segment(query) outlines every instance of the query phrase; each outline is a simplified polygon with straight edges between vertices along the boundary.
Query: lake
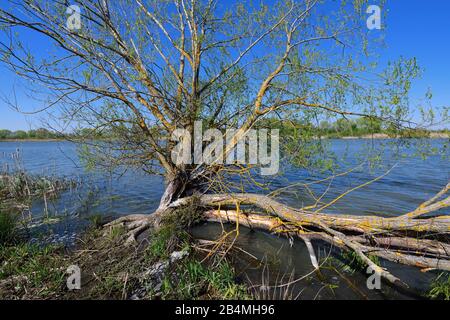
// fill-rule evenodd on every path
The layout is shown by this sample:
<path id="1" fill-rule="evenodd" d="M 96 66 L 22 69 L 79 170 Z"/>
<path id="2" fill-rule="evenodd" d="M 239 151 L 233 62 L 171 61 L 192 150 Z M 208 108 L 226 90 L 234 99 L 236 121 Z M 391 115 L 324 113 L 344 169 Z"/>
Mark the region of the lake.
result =
<path id="1" fill-rule="evenodd" d="M 389 139 L 369 140 L 330 140 L 326 142 L 338 168 L 333 174 L 355 169 L 349 173 L 329 180 L 323 183 L 310 185 L 310 189 L 318 196 L 324 194 L 322 201 L 326 203 L 345 191 L 379 176 L 392 168 L 388 175 L 369 185 L 351 192 L 325 211 L 336 213 L 393 216 L 411 211 L 446 185 L 450 179 L 449 150 L 442 147 L 445 139 L 435 139 L 426 141 L 429 145 L 419 147 L 394 144 Z M 73 178 L 81 182 L 77 190 L 64 192 L 59 198 L 48 202 L 48 216 L 59 218 L 57 223 L 41 226 L 32 231 L 33 241 L 73 243 L 78 235 L 89 223 L 89 216 L 101 214 L 110 218 L 133 213 L 151 213 L 156 209 L 164 188 L 163 177 L 147 175 L 140 171 L 131 169 L 112 173 L 86 171 L 78 158 L 76 145 L 71 142 L 53 142 L 0 142 L 0 168 L 9 169 L 15 166 L 11 154 L 19 150 L 21 155 L 20 165 L 28 172 L 41 175 Z M 312 269 L 305 246 L 301 241 L 294 241 L 292 246 L 287 240 L 261 232 L 256 232 L 246 229 L 241 232 L 237 244 L 257 258 L 273 262 L 273 268 L 267 277 L 273 282 L 283 274 L 291 274 L 297 278 L 309 273 Z M 365 285 L 365 275 L 357 272 L 347 276 L 325 269 L 321 277 L 311 276 L 292 285 L 292 296 L 307 299 L 355 299 L 414 298 L 390 288 L 379 291 L 368 290 Z M 294 184 L 279 194 L 279 199 L 295 208 L 316 202 L 307 189 L 297 184 L 311 182 L 330 176 L 330 172 L 294 168 L 283 164 L 281 175 L 271 178 L 270 185 L 264 192 L 270 192 Z M 415 269 L 384 262 L 393 274 L 400 274 L 413 288 L 424 290 L 436 274 L 422 273 Z M 255 283 L 261 282 L 261 273 L 252 261 L 241 260 L 236 262 L 243 271 L 242 277 Z M 193 232 L 196 237 L 210 239 L 218 236 L 222 230 L 218 224 L 206 224 L 195 228 Z M 38 220 L 43 217 L 45 204 L 43 200 L 35 200 L 30 210 L 31 216 Z M 438 153 L 422 159 L 419 151 L 438 148 Z M 323 244 L 317 247 L 318 256 L 326 257 L 330 250 Z M 251 189 L 249 191 L 261 192 L 261 190 Z"/>

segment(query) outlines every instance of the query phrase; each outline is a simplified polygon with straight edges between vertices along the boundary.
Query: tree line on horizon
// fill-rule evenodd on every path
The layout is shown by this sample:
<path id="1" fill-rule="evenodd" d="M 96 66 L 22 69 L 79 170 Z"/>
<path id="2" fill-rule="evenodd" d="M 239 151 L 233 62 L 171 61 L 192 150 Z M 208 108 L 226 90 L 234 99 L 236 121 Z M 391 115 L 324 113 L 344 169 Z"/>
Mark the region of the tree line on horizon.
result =
<path id="1" fill-rule="evenodd" d="M 304 131 L 308 131 L 311 135 L 323 137 L 334 138 L 353 136 L 359 137 L 379 133 L 391 136 L 420 137 L 425 136 L 431 132 L 448 133 L 449 129 L 433 130 L 413 130 L 409 131 L 405 129 L 400 130 L 392 126 L 390 128 L 383 125 L 381 120 L 362 117 L 351 119 L 341 118 L 334 121 L 321 120 L 317 125 L 310 124 L 306 126 L 300 126 Z M 57 139 L 72 138 L 76 139 L 78 136 L 89 137 L 94 139 L 113 138 L 114 134 L 104 130 L 100 131 L 88 128 L 80 129 L 72 133 L 64 133 L 52 131 L 44 128 L 39 128 L 26 131 L 22 130 L 13 131 L 4 129 L 0 129 L 0 140 L 24 140 L 29 139 L 34 140 Z M 261 121 L 258 127 L 263 127 L 275 129 L 280 129 L 282 135 L 292 135 L 293 128 L 299 129 L 299 124 L 295 124 L 295 126 L 287 121 L 280 121 L 272 118 Z"/>
<path id="2" fill-rule="evenodd" d="M 399 128 L 392 124 L 387 125 L 377 118 L 363 117 L 355 118 L 340 118 L 334 121 L 325 120 L 313 122 L 306 124 L 294 123 L 291 121 L 285 121 L 273 119 L 262 120 L 260 126 L 268 128 L 279 128 L 281 135 L 295 135 L 294 131 L 302 130 L 304 132 L 308 132 L 310 136 L 331 138 L 352 137 L 361 137 L 376 134 L 385 134 L 391 137 L 401 136 L 406 138 L 425 137 L 432 132 L 443 133 L 448 134 L 450 130 L 446 129 L 431 130 L 427 129 L 416 129 Z"/>
<path id="3" fill-rule="evenodd" d="M 40 140 L 47 139 L 60 139 L 64 136 L 60 133 L 53 132 L 47 129 L 43 128 L 37 128 L 39 129 L 34 129 L 26 131 L 24 130 L 19 130 L 13 131 L 5 129 L 0 129 L 0 140 L 17 139 L 17 140 L 34 139 Z"/>

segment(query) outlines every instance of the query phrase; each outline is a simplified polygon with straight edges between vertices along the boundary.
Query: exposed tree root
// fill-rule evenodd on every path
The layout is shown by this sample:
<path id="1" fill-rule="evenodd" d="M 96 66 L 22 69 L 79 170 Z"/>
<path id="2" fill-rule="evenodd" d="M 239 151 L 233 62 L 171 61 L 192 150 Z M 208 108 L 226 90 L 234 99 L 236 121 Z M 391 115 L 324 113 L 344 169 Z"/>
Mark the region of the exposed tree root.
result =
<path id="1" fill-rule="evenodd" d="M 104 235 L 106 235 L 111 232 L 115 228 L 121 227 L 125 229 L 125 245 L 131 245 L 136 243 L 138 236 L 147 230 L 157 227 L 162 212 L 157 212 L 150 215 L 140 214 L 130 215 L 123 217 L 117 219 L 105 225 L 104 228 L 105 228 Z"/>
<path id="2" fill-rule="evenodd" d="M 437 216 L 435 211 L 450 206 L 450 197 L 444 198 L 449 189 L 449 184 L 431 199 L 423 203 L 415 211 L 393 218 L 386 218 L 375 216 L 336 215 L 320 213 L 302 209 L 293 208 L 278 202 L 267 196 L 255 194 L 202 195 L 201 202 L 203 206 L 211 208 L 204 214 L 209 221 L 232 222 L 249 227 L 261 229 L 272 232 L 297 236 L 306 242 L 313 266 L 317 267 L 316 258 L 308 240 L 318 239 L 343 249 L 355 252 L 360 259 L 388 281 L 396 285 L 407 286 L 402 281 L 370 260 L 368 256 L 375 256 L 398 263 L 418 267 L 426 271 L 433 269 L 450 271 L 450 247 L 449 243 L 450 219 L 447 215 Z M 262 214 L 239 210 L 246 205 L 251 209 L 255 207 L 263 210 Z M 424 218 L 424 214 L 435 213 L 432 217 Z M 220 209 L 234 207 L 229 210 Z M 182 199 L 177 202 L 185 201 Z"/>
<path id="3" fill-rule="evenodd" d="M 226 223 L 227 222 L 238 223 L 245 226 L 281 234 L 288 234 L 291 236 L 295 235 L 304 240 L 322 240 L 344 250 L 355 252 L 366 264 L 371 266 L 373 270 L 379 273 L 381 277 L 396 285 L 403 287 L 407 287 L 407 285 L 387 271 L 379 267 L 368 258 L 368 255 L 380 257 L 395 262 L 417 267 L 435 269 L 450 270 L 450 261 L 447 259 L 435 259 L 418 256 L 407 255 L 382 248 L 378 248 L 362 245 L 356 241 L 355 237 L 351 238 L 337 232 L 332 232 L 333 234 L 318 232 L 307 232 L 301 228 L 296 228 L 291 225 L 282 223 L 279 219 L 268 216 L 262 216 L 258 214 L 245 214 L 230 210 L 211 210 L 206 212 L 206 216 L 209 221 Z M 314 257 L 310 252 L 311 260 L 314 267 L 316 267 Z M 329 232 L 332 229 L 326 228 Z"/>
<path id="4" fill-rule="evenodd" d="M 328 214 L 289 207 L 265 195 L 251 194 L 234 194 L 204 195 L 196 197 L 196 204 L 205 209 L 203 215 L 204 220 L 223 223 L 230 222 L 248 227 L 291 236 L 296 236 L 303 240 L 307 246 L 313 266 L 319 268 L 311 240 L 321 240 L 345 250 L 354 252 L 362 261 L 390 283 L 403 287 L 408 287 L 405 283 L 372 261 L 369 256 L 374 256 L 398 263 L 418 267 L 426 271 L 435 269 L 450 271 L 450 217 L 445 215 L 439 216 L 434 212 L 450 205 L 450 197 L 440 199 L 450 190 L 448 185 L 431 199 L 425 202 L 415 210 L 398 217 L 390 218 L 375 216 L 364 216 Z M 167 211 L 175 210 L 192 202 L 194 197 L 185 197 L 175 201 L 151 215 L 135 215 L 124 217 L 110 223 L 105 227 L 124 226 L 127 231 L 127 244 L 133 243 L 141 233 L 150 228 L 156 228 Z M 432 212 L 433 216 L 424 219 L 424 215 Z"/>

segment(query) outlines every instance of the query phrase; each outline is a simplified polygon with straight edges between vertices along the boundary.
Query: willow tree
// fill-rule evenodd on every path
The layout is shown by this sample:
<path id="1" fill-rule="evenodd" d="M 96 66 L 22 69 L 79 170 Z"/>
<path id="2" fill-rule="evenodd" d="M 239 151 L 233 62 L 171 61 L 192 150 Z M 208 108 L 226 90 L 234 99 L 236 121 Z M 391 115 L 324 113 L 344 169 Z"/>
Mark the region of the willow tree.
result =
<path id="1" fill-rule="evenodd" d="M 60 120 L 65 132 L 73 130 L 86 134 L 84 156 L 93 155 L 97 165 L 132 165 L 151 173 L 165 176 L 166 188 L 157 211 L 151 215 L 134 215 L 115 221 L 127 225 L 133 239 L 167 211 L 188 201 L 193 194 L 200 198 L 207 220 L 230 219 L 272 230 L 298 235 L 308 243 L 310 238 L 318 237 L 356 252 L 370 265 L 366 252 L 372 251 L 388 259 L 433 268 L 449 270 L 448 247 L 442 240 L 407 238 L 412 232 L 448 233 L 448 218 L 414 219 L 420 215 L 448 206 L 450 198 L 440 199 L 449 187 L 410 215 L 392 219 L 374 217 L 329 215 L 306 208 L 293 209 L 262 195 L 228 192 L 211 195 L 217 182 L 235 175 L 252 177 L 254 165 L 209 163 L 194 164 L 176 163 L 171 155 L 177 144 L 169 139 L 181 127 L 193 134 L 196 122 L 201 121 L 204 128 L 226 129 L 236 128 L 231 138 L 226 140 L 222 156 L 228 156 L 252 128 L 276 121 L 303 129 L 282 138 L 282 152 L 294 163 L 305 165 L 315 154 L 306 150 L 312 122 L 326 118 L 358 116 L 399 128 L 412 125 L 408 115 L 408 94 L 412 79 L 419 73 L 414 59 L 390 63 L 384 71 L 374 64 L 373 50 L 378 39 L 377 31 L 369 31 L 366 24 L 368 3 L 362 0 L 332 2 L 315 0 L 267 2 L 256 5 L 251 3 L 190 0 L 87 0 L 79 1 L 9 0 L 0 4 L 0 27 L 4 32 L 0 45 L 1 60 L 19 75 L 26 78 L 35 98 L 44 97 L 45 106 L 40 111 L 50 112 Z M 243 212 L 241 205 L 250 205 L 246 210 L 260 209 L 257 215 Z M 394 282 L 399 280 L 381 269 L 383 275 Z M 100 134 L 107 135 L 110 139 L 89 139 Z M 413 248 L 415 253 L 401 253 L 404 248 Z"/>

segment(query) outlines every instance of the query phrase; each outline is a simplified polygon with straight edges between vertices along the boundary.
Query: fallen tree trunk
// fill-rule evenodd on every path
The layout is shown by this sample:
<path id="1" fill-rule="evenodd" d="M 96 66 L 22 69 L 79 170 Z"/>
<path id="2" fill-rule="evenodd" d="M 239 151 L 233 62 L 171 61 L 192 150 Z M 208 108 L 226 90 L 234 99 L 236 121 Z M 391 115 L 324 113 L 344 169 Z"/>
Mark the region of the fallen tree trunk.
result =
<path id="1" fill-rule="evenodd" d="M 346 249 L 346 244 L 337 237 L 326 233 L 318 232 L 307 232 L 299 228 L 296 228 L 289 224 L 285 224 L 275 217 L 252 214 L 239 213 L 234 210 L 209 210 L 205 212 L 205 219 L 210 222 L 231 223 L 238 223 L 249 228 L 263 230 L 280 234 L 287 234 L 307 238 L 311 240 L 322 240 L 342 249 Z M 379 238 L 379 247 L 373 247 L 367 244 L 370 242 L 362 236 L 350 236 L 345 237 L 352 242 L 359 243 L 363 252 L 395 262 L 422 268 L 430 268 L 450 271 L 450 264 L 449 255 L 445 253 L 439 258 L 429 258 L 398 253 L 392 254 L 391 238 Z M 411 243 L 410 249 L 415 253 L 422 253 L 435 252 L 435 248 L 441 246 L 448 249 L 449 245 L 441 243 L 437 241 L 405 238 L 401 241 L 397 239 L 392 241 L 399 241 L 405 248 L 407 243 Z M 416 244 L 411 244 L 415 242 L 420 244 L 422 250 L 418 252 Z M 423 247 L 423 242 L 429 243 L 430 247 Z"/>
<path id="2" fill-rule="evenodd" d="M 368 256 L 376 256 L 394 262 L 425 269 L 434 269 L 450 271 L 450 264 L 449 255 L 445 253 L 439 258 L 433 258 L 412 254 L 407 254 L 391 250 L 391 242 L 387 239 L 379 241 L 379 247 L 375 247 L 362 244 L 369 242 L 365 238 L 354 236 L 350 237 L 322 226 L 330 233 L 316 232 L 307 232 L 303 229 L 299 227 L 295 227 L 291 224 L 287 224 L 274 217 L 257 214 L 247 214 L 233 210 L 209 210 L 205 212 L 205 218 L 207 221 L 224 223 L 236 223 L 251 228 L 258 229 L 280 234 L 285 234 L 298 237 L 307 243 L 305 240 L 321 240 L 341 249 L 354 252 L 368 265 L 382 277 L 391 283 L 403 287 L 408 287 L 402 281 L 371 261 Z M 435 248 L 441 246 L 447 250 L 448 246 L 437 241 L 425 240 L 415 240 L 420 244 L 421 251 L 417 251 L 418 248 L 416 244 L 411 244 L 410 249 L 414 249 L 413 252 L 417 254 L 425 254 L 429 252 L 435 252 Z M 407 247 L 407 243 L 411 243 L 411 239 L 404 239 L 401 241 L 397 239 L 391 240 L 395 242 L 400 242 L 403 247 Z M 316 267 L 317 263 L 315 257 L 309 249 L 313 266 Z M 423 243 L 429 243 L 430 247 L 423 247 Z M 438 253 L 444 253 L 441 249 Z"/>
<path id="3" fill-rule="evenodd" d="M 450 217 L 446 216 L 440 216 L 427 219 L 416 219 L 403 216 L 392 218 L 386 218 L 375 216 L 338 215 L 334 214 L 317 213 L 300 209 L 296 209 L 280 203 L 264 195 L 254 194 L 230 194 L 228 195 L 203 195 L 200 199 L 202 205 L 209 206 L 224 207 L 230 205 L 252 205 L 261 209 L 286 221 L 298 223 L 304 225 L 316 225 L 320 223 L 331 226 L 334 228 L 361 233 L 367 232 L 372 233 L 379 231 L 408 231 L 423 232 L 446 233 L 450 232 Z M 181 201 L 174 204 L 179 205 Z"/>
<path id="4" fill-rule="evenodd" d="M 238 194 L 204 195 L 200 198 L 201 204 L 206 207 L 217 207 L 204 213 L 209 221 L 231 222 L 276 233 L 285 233 L 291 235 L 295 235 L 304 240 L 317 239 L 327 242 L 342 249 L 355 252 L 360 259 L 383 277 L 391 283 L 405 287 L 404 283 L 387 271 L 374 264 L 368 256 L 376 256 L 387 260 L 428 270 L 432 269 L 450 271 L 450 245 L 448 244 L 450 227 L 450 219 L 447 215 L 423 218 L 424 215 L 450 206 L 450 197 L 439 200 L 449 189 L 449 184 L 432 199 L 425 202 L 414 211 L 397 217 L 387 218 L 376 216 L 364 216 L 327 214 L 300 209 L 290 207 L 264 195 L 252 194 Z M 247 213 L 241 210 L 245 205 L 263 210 L 263 214 Z M 316 265 L 314 256 L 309 248 L 312 264 Z M 233 205 L 237 210 L 222 210 Z"/>
<path id="5" fill-rule="evenodd" d="M 236 194 L 207 194 L 182 198 L 173 202 L 163 210 L 158 210 L 154 215 L 137 215 L 122 218 L 107 226 L 113 226 L 119 223 L 127 226 L 131 233 L 128 242 L 132 242 L 141 232 L 149 227 L 157 227 L 161 218 L 167 210 L 173 210 L 194 203 L 203 210 L 203 220 L 222 223 L 229 222 L 252 228 L 289 236 L 296 236 L 306 242 L 314 268 L 319 267 L 310 240 L 321 240 L 341 249 L 353 252 L 367 265 L 389 282 L 404 287 L 408 287 L 402 281 L 372 261 L 369 256 L 374 256 L 398 263 L 420 268 L 424 270 L 439 270 L 450 271 L 450 217 L 446 215 L 435 215 L 424 219 L 424 215 L 449 206 L 450 197 L 440 200 L 448 190 L 448 184 L 445 189 L 413 211 L 397 217 L 388 218 L 377 216 L 361 216 L 342 214 L 329 214 L 294 208 L 281 203 L 265 195 L 240 193 Z"/>

